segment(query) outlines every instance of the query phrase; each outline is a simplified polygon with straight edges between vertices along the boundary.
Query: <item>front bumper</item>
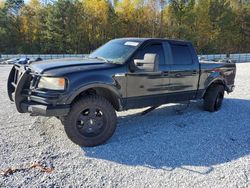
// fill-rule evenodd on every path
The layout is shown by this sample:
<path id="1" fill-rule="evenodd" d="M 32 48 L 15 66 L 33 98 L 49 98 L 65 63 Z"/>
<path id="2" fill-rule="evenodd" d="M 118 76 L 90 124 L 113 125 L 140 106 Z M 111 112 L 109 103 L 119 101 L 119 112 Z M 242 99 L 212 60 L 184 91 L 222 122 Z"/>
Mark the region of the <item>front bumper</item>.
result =
<path id="1" fill-rule="evenodd" d="M 18 112 L 23 113 L 30 113 L 34 115 L 49 116 L 64 116 L 68 114 L 70 110 L 70 105 L 63 104 L 59 103 L 60 99 L 60 93 L 44 93 L 42 92 L 38 93 L 35 89 L 36 83 L 37 85 L 38 76 L 31 72 L 31 71 L 27 66 L 19 65 L 14 65 L 9 75 L 7 87 L 10 100 L 15 102 L 16 107 Z"/>
<path id="2" fill-rule="evenodd" d="M 69 105 L 53 106 L 41 104 L 30 102 L 22 102 L 21 105 L 22 110 L 24 113 L 27 112 L 32 114 L 32 115 L 49 116 L 66 116 L 69 112 L 70 111 L 70 107 Z"/>

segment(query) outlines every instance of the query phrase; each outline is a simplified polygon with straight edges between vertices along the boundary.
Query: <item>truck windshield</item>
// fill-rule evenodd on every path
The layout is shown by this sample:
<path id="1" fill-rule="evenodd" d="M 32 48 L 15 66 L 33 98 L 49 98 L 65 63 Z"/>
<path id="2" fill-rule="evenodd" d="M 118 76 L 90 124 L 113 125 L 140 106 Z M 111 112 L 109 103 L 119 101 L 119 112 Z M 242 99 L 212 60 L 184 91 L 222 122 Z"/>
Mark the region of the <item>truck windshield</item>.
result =
<path id="1" fill-rule="evenodd" d="M 136 41 L 122 40 L 113 40 L 109 42 L 100 47 L 89 55 L 89 58 L 95 58 L 104 60 L 109 63 L 124 64 L 127 59 L 135 50 L 139 45 L 140 43 Z"/>

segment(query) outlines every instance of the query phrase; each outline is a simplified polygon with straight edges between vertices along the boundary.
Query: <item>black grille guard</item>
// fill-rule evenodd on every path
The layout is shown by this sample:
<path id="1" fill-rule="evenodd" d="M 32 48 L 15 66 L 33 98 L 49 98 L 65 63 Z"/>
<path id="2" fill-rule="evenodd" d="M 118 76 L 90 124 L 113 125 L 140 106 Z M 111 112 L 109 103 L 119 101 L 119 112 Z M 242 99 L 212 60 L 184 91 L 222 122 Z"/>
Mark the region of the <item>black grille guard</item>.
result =
<path id="1" fill-rule="evenodd" d="M 32 79 L 32 75 L 30 74 L 31 70 L 27 68 L 27 66 L 18 65 L 14 65 L 11 70 L 8 79 L 7 87 L 8 95 L 10 100 L 15 102 L 16 107 L 19 113 L 25 113 L 24 109 L 22 108 L 21 103 L 28 100 L 28 96 L 30 89 L 30 83 Z"/>

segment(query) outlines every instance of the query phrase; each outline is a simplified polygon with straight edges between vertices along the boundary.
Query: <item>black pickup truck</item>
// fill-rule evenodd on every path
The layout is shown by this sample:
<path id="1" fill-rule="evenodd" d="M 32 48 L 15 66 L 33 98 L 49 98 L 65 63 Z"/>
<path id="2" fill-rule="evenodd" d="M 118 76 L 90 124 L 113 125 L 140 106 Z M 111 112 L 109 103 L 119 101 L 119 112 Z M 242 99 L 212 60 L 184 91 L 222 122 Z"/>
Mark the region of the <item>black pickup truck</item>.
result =
<path id="1" fill-rule="evenodd" d="M 116 128 L 117 121 L 116 111 L 121 111 L 129 109 L 147 107 L 155 108 L 162 104 L 171 103 L 176 103 L 184 101 L 204 99 L 204 109 L 211 112 L 219 110 L 222 104 L 225 90 L 228 93 L 233 92 L 236 69 L 235 63 L 199 62 L 197 55 L 193 46 L 190 42 L 160 39 L 124 38 L 109 41 L 85 58 L 49 60 L 39 62 L 35 62 L 29 65 L 25 65 L 15 64 L 10 72 L 8 80 L 8 94 L 11 101 L 14 101 L 18 112 L 23 113 L 31 113 L 32 115 L 49 116 L 54 116 L 60 119 L 69 138 L 75 143 L 82 146 L 94 146 L 102 144 L 112 136 Z"/>

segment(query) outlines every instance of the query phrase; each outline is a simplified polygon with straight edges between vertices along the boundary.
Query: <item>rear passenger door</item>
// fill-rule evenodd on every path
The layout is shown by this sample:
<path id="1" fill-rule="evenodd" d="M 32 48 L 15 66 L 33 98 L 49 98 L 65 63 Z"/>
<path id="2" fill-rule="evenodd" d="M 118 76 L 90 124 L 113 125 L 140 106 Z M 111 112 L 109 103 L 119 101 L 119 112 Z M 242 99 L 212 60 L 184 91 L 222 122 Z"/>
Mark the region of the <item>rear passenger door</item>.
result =
<path id="1" fill-rule="evenodd" d="M 191 44 L 189 43 L 177 43 L 179 42 L 174 43 L 170 42 L 170 46 L 172 54 L 172 63 L 170 67 L 170 82 L 169 93 L 174 94 L 175 97 L 177 101 L 182 101 L 194 99 L 196 95 L 198 85 L 199 77 L 199 64 L 196 58 L 197 58 L 196 54 Z"/>

